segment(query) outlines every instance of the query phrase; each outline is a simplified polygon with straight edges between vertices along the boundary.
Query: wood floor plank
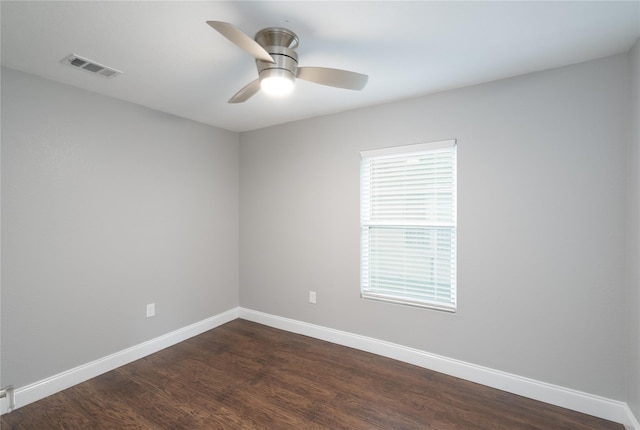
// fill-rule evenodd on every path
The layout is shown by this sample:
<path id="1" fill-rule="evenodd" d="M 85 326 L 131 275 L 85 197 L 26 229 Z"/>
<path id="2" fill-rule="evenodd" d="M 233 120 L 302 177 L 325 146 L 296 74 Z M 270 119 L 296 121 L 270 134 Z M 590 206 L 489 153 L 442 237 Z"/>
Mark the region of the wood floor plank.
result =
<path id="1" fill-rule="evenodd" d="M 379 356 L 242 320 L 236 320 L 215 329 L 2 416 L 0 422 L 3 430 L 99 429 L 236 430 L 328 429 L 335 430 L 425 430 L 625 430 L 622 425 L 532 400 Z"/>

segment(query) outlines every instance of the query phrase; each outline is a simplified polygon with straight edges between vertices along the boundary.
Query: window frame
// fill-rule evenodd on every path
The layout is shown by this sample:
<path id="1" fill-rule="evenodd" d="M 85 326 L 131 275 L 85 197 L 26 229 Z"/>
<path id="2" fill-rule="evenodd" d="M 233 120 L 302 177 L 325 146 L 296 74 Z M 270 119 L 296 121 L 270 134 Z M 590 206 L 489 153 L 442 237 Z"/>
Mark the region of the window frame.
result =
<path id="1" fill-rule="evenodd" d="M 445 311 L 455 313 L 457 309 L 457 141 L 453 139 L 440 141 L 398 146 L 360 151 L 360 293 L 362 299 L 373 300 Z M 373 199 L 372 195 L 381 190 L 372 191 L 374 187 L 371 166 L 372 160 L 379 161 L 405 158 L 408 164 L 411 157 L 418 155 L 430 157 L 450 150 L 450 186 L 441 189 L 449 193 L 450 212 L 446 210 L 447 223 L 428 218 L 425 208 L 425 220 L 408 220 L 398 219 L 393 222 L 386 220 L 372 221 L 375 203 L 365 199 Z M 410 282 L 405 279 L 390 289 L 395 290 L 393 294 L 383 288 L 372 287 L 371 262 L 370 254 L 385 248 L 375 247 L 370 242 L 373 230 L 392 232 L 394 228 L 402 235 L 403 249 L 408 249 L 407 238 L 414 234 L 433 237 L 434 233 L 438 235 L 438 239 L 425 239 L 421 241 L 422 251 L 435 253 L 430 257 L 431 265 L 436 260 L 441 261 L 439 257 L 441 252 L 439 232 L 447 230 L 449 235 L 446 239 L 448 260 L 444 267 L 449 271 L 447 287 L 442 289 L 439 283 L 442 275 L 435 275 L 418 287 L 419 292 L 410 297 L 407 286 Z M 402 208 L 407 212 L 408 200 L 404 200 Z M 428 177 L 436 180 L 439 171 Z M 446 292 L 444 299 L 439 298 L 441 290 Z M 424 185 L 424 195 L 428 192 L 428 186 Z M 413 255 L 404 259 L 417 258 Z M 400 294 L 400 290 L 404 290 L 404 295 Z M 436 292 L 428 293 L 429 289 Z"/>

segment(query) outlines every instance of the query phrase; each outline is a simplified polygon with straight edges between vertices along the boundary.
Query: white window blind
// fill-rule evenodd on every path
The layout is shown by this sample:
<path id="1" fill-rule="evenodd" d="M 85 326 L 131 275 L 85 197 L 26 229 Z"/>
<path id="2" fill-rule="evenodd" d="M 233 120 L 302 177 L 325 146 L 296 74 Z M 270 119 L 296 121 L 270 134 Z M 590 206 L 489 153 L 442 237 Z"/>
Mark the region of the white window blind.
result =
<path id="1" fill-rule="evenodd" d="M 454 311 L 456 307 L 456 145 L 454 140 L 360 152 L 361 154 L 361 296 L 367 298 Z"/>

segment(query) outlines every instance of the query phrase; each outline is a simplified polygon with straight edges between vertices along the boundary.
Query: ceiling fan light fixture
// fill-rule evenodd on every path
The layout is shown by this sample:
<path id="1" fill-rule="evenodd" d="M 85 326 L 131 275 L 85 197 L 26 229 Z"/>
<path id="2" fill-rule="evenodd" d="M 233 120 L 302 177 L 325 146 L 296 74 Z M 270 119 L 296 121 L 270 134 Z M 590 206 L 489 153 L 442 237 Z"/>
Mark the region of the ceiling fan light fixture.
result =
<path id="1" fill-rule="evenodd" d="M 296 34 L 288 29 L 277 27 L 270 27 L 260 30 L 252 39 L 232 24 L 219 21 L 207 21 L 208 25 L 232 42 L 255 58 L 259 77 L 246 85 L 231 98 L 227 103 L 242 103 L 261 90 L 271 95 L 278 96 L 283 96 L 292 92 L 296 79 L 333 87 L 354 90 L 363 90 L 368 80 L 368 76 L 358 73 L 345 70 L 322 67 L 298 67 L 298 55 L 295 50 L 298 46 L 298 38 Z"/>
<path id="2" fill-rule="evenodd" d="M 267 94 L 275 96 L 284 96 L 289 94 L 293 91 L 295 78 L 293 74 L 287 70 L 283 69 L 269 69 L 261 71 L 260 75 L 260 87 Z"/>

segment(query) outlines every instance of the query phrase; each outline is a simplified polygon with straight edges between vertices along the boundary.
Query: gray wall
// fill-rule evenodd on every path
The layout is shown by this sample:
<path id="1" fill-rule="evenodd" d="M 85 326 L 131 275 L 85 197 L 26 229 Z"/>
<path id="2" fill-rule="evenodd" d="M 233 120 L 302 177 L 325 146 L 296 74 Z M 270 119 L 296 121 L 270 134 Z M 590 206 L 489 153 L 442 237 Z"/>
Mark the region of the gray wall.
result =
<path id="1" fill-rule="evenodd" d="M 627 333 L 628 350 L 627 373 L 627 402 L 636 417 L 640 420 L 640 38 L 632 50 L 630 58 L 631 82 L 632 87 L 630 116 L 631 120 L 630 137 L 628 199 L 628 260 Z"/>
<path id="2" fill-rule="evenodd" d="M 2 382 L 20 387 L 220 313 L 238 306 L 238 135 L 3 68 L 2 85 Z M 156 303 L 156 318 L 145 319 L 145 304 Z"/>
<path id="3" fill-rule="evenodd" d="M 241 134 L 240 165 L 240 303 L 243 307 L 380 339 L 618 400 L 625 400 L 625 281 L 626 161 L 628 142 L 628 55 L 619 56 L 338 115 L 323 117 Z M 453 314 L 359 299 L 359 150 L 457 138 L 459 167 L 458 313 Z M 317 291 L 317 305 L 308 304 L 309 290 Z"/>

